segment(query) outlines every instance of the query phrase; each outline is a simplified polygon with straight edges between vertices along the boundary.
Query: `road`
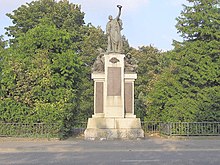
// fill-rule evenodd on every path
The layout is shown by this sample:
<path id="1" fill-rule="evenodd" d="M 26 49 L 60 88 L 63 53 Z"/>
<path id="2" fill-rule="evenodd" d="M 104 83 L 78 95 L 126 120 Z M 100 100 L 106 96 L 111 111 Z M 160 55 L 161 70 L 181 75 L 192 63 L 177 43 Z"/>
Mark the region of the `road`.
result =
<path id="1" fill-rule="evenodd" d="M 144 140 L 139 140 L 133 141 L 129 140 L 123 141 L 118 140 L 114 141 L 87 141 L 76 139 L 71 139 L 63 141 L 59 141 L 55 140 L 49 141 L 33 140 L 35 141 L 0 141 L 0 164 L 3 165 L 72 165 L 121 165 L 129 164 L 134 165 L 220 165 L 220 139 L 189 139 L 185 140 L 156 138 L 149 138 Z"/>

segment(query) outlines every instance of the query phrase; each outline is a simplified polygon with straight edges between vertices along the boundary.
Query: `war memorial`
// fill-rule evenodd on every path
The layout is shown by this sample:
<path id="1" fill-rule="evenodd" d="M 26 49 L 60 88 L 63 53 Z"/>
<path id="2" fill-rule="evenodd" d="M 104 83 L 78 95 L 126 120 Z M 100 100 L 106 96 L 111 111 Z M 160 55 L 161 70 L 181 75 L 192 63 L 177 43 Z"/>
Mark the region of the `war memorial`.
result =
<path id="1" fill-rule="evenodd" d="M 109 19 L 106 28 L 106 33 L 108 37 L 108 46 L 106 52 L 100 51 L 99 55 L 93 65 L 92 72 L 91 76 L 94 81 L 94 113 L 92 117 L 88 119 L 87 129 L 84 131 L 85 139 L 89 140 L 102 139 L 136 139 L 144 137 L 144 132 L 141 127 L 141 120 L 134 115 L 134 82 L 137 77 L 136 69 L 137 65 L 136 61 L 133 59 L 131 55 L 127 55 L 123 54 L 123 46 L 121 33 L 122 27 L 122 22 L 120 18 L 122 6 L 117 4 L 119 11 L 118 16 L 114 19 L 110 14 Z"/>

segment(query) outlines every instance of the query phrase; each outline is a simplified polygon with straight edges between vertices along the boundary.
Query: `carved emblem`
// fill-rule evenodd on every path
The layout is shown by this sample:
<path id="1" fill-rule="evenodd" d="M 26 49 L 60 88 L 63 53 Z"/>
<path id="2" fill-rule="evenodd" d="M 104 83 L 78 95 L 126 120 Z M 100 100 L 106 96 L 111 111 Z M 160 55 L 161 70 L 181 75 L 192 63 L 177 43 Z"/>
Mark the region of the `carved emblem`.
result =
<path id="1" fill-rule="evenodd" d="M 114 57 L 109 60 L 110 62 L 115 64 L 116 63 L 120 61 L 115 57 Z"/>

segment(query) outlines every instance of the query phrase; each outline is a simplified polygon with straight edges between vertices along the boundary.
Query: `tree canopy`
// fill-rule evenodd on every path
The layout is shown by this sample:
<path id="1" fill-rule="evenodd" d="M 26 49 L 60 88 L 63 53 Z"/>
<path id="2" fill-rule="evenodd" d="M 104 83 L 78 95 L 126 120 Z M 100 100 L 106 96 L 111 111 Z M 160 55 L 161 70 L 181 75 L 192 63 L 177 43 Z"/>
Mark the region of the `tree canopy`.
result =
<path id="1" fill-rule="evenodd" d="M 34 27 L 38 26 L 42 19 L 49 21 L 53 23 L 57 29 L 64 29 L 68 32 L 75 32 L 77 37 L 78 28 L 79 29 L 84 23 L 84 14 L 81 10 L 79 5 L 76 5 L 71 3 L 67 0 L 57 2 L 54 0 L 40 0 L 36 1 L 32 1 L 31 3 L 25 3 L 27 4 L 21 6 L 17 9 L 12 12 L 14 13 L 8 13 L 7 15 L 12 21 L 14 25 L 6 28 L 7 32 L 8 35 L 14 37 L 12 40 L 14 41 L 29 30 L 34 28 Z M 75 39 L 78 37 L 74 38 L 74 37 L 71 39 Z"/>
<path id="2" fill-rule="evenodd" d="M 189 6 L 184 5 L 184 8 L 177 20 L 178 21 L 176 26 L 184 41 L 180 42 L 174 41 L 175 50 L 168 52 L 169 62 L 169 67 L 165 68 L 159 79 L 155 84 L 153 91 L 149 94 L 147 98 L 149 101 L 149 108 L 147 112 L 148 119 L 154 119 L 154 115 L 159 114 L 158 119 L 165 121 L 220 121 L 220 99 L 219 95 L 220 91 L 220 74 L 219 70 L 220 62 L 220 28 L 220 24 L 219 20 L 220 16 L 220 9 L 217 7 L 218 1 L 208 0 L 188 0 L 190 4 Z"/>
<path id="3" fill-rule="evenodd" d="M 11 14 L 6 14 L 11 18 L 14 25 L 7 28 L 7 34 L 13 37 L 10 43 L 10 47 L 5 50 L 2 54 L 1 66 L 2 66 L 1 78 L 0 115 L 1 113 L 0 121 L 5 122 L 37 123 L 41 122 L 46 123 L 58 123 L 59 129 L 65 131 L 60 133 L 64 135 L 70 131 L 72 125 L 76 122 L 85 121 L 93 111 L 92 100 L 93 89 L 89 74 L 89 69 L 95 59 L 97 53 L 96 49 L 105 46 L 105 36 L 102 30 L 91 25 L 84 25 L 84 14 L 81 10 L 79 5 L 72 4 L 68 1 L 43 0 L 39 0 L 21 6 Z"/>

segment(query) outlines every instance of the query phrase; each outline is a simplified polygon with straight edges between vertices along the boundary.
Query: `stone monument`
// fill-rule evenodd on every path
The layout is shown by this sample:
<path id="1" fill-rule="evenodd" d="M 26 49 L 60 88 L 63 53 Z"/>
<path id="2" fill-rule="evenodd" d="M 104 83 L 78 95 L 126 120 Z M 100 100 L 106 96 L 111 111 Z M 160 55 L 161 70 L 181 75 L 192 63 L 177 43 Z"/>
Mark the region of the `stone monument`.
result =
<path id="1" fill-rule="evenodd" d="M 139 118 L 134 115 L 134 82 L 137 77 L 136 71 L 137 63 L 132 59 L 131 55 L 127 55 L 123 54 L 122 45 L 122 39 L 121 34 L 122 26 L 122 22 L 120 18 L 122 6 L 121 5 L 117 5 L 119 12 L 118 16 L 113 19 L 112 16 L 109 16 L 109 21 L 106 27 L 106 33 L 108 37 L 108 43 L 107 52 L 99 51 L 99 55 L 93 65 L 92 70 L 92 78 L 94 81 L 94 115 L 90 118 L 88 120 L 87 128 L 84 133 L 86 139 L 90 140 L 99 139 L 135 139 L 144 137 L 144 133 L 141 127 L 141 123 Z"/>

